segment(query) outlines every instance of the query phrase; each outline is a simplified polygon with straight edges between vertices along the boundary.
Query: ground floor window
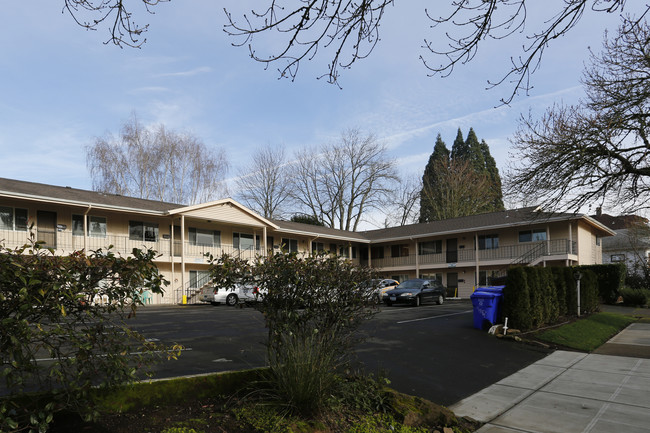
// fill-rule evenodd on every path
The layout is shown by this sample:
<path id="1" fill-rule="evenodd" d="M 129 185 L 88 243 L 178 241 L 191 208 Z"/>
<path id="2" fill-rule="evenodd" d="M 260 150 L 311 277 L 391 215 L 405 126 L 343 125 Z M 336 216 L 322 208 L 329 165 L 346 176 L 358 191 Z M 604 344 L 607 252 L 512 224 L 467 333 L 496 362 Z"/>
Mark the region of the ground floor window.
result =
<path id="1" fill-rule="evenodd" d="M 424 273 L 420 275 L 420 278 L 430 280 L 436 280 L 441 283 L 442 283 L 443 278 L 443 274 L 441 273 Z"/>
<path id="2" fill-rule="evenodd" d="M 408 274 L 396 274 L 398 275 L 393 275 L 389 278 L 396 280 L 401 283 L 411 278 L 410 277 Z"/>
<path id="3" fill-rule="evenodd" d="M 492 279 L 495 278 L 499 277 L 499 272 L 495 270 L 480 270 L 479 273 L 478 285 L 481 286 L 487 286 L 492 284 Z"/>
<path id="4" fill-rule="evenodd" d="M 190 288 L 195 289 L 201 288 L 204 285 L 210 281 L 210 273 L 211 272 L 207 271 L 189 270 L 190 284 Z"/>

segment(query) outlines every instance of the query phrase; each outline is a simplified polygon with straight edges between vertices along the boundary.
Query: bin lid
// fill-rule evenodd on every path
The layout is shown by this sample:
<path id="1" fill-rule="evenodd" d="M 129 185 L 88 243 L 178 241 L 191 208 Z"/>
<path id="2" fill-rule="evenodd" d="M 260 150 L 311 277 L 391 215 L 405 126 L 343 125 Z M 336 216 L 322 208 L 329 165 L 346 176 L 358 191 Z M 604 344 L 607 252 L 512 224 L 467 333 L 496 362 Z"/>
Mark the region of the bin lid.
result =
<path id="1" fill-rule="evenodd" d="M 501 295 L 500 293 L 490 292 L 486 292 L 478 290 L 470 294 L 470 298 L 493 298 Z"/>

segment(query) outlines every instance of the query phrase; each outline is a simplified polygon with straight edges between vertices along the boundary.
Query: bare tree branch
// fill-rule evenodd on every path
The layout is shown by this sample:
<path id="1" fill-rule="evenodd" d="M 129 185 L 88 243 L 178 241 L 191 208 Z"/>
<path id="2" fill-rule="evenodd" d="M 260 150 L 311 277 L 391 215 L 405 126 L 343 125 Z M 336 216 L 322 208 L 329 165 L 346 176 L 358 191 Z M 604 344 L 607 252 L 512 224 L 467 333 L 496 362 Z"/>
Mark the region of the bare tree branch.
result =
<path id="1" fill-rule="evenodd" d="M 552 106 L 539 121 L 530 116 L 521 118 L 519 128 L 513 139 L 516 151 L 515 163 L 509 171 L 507 183 L 509 192 L 521 196 L 534 196 L 551 207 L 578 211 L 583 206 L 607 200 L 620 206 L 625 205 L 629 211 L 649 207 L 650 191 L 650 145 L 648 141 L 650 109 L 650 30 L 649 24 L 627 17 L 614 38 L 605 42 L 603 52 L 598 55 L 592 53 L 591 65 L 585 71 L 583 81 L 588 96 L 576 106 Z"/>

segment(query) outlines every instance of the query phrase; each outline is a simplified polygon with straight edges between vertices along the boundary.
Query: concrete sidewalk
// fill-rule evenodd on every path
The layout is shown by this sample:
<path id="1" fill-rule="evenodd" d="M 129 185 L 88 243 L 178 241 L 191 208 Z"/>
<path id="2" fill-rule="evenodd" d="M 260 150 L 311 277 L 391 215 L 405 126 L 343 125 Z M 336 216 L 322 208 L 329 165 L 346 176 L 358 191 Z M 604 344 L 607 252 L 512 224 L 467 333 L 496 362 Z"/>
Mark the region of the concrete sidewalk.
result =
<path id="1" fill-rule="evenodd" d="M 600 348 L 606 353 L 613 349 L 620 355 L 616 356 L 595 352 L 591 354 L 565 351 L 557 351 L 512 375 L 449 407 L 458 416 L 466 416 L 486 423 L 477 433 L 571 433 L 575 432 L 610 433 L 650 432 L 650 323 L 646 320 L 631 325 Z"/>

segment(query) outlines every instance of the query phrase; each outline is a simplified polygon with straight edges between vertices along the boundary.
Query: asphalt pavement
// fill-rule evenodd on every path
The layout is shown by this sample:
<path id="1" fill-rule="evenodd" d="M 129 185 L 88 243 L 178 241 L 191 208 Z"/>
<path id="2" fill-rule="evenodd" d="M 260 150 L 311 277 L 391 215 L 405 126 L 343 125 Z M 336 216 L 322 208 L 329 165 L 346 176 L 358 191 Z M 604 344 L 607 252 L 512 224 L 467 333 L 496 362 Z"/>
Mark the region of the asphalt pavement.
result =
<path id="1" fill-rule="evenodd" d="M 631 433 L 650 432 L 650 309 L 637 309 L 633 314 L 646 317 L 639 322 L 634 323 L 592 353 L 556 351 L 517 372 L 450 406 L 457 416 L 465 416 L 486 423 L 477 433 Z M 622 311 L 620 307 L 605 307 L 606 311 Z"/>

